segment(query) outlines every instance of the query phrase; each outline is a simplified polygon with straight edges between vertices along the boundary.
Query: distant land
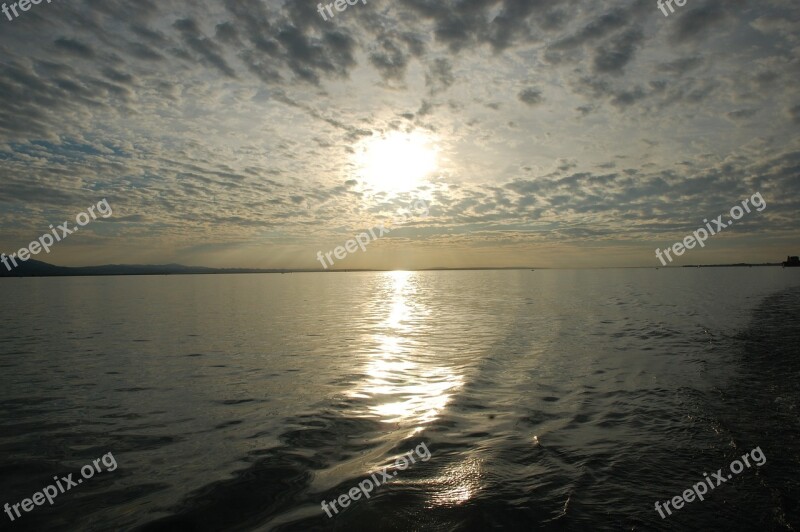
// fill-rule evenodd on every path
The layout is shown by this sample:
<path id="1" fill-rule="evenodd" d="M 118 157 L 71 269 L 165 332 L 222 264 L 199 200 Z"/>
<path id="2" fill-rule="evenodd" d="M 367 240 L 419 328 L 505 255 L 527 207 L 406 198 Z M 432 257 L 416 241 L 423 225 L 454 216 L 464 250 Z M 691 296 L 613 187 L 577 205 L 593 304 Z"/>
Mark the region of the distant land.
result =
<path id="1" fill-rule="evenodd" d="M 186 266 L 178 264 L 156 265 L 109 265 L 78 267 L 70 267 L 58 266 L 30 259 L 25 262 L 18 261 L 19 266 L 10 271 L 4 266 L 0 264 L 0 277 L 38 277 L 61 276 L 98 276 L 121 275 L 171 275 L 204 274 L 257 273 L 284 273 L 295 270 L 244 269 L 238 268 L 224 269 Z"/>
<path id="2" fill-rule="evenodd" d="M 781 266 L 784 264 L 779 262 L 780 263 L 768 263 L 750 264 L 746 263 L 726 264 L 704 265 L 687 265 L 681 266 L 685 268 L 706 267 L 746 267 L 777 266 Z"/>
<path id="3" fill-rule="evenodd" d="M 25 262 L 18 262 L 19 266 L 9 271 L 0 263 L 0 278 L 7 277 L 45 277 L 68 276 L 116 276 L 139 275 L 187 275 L 210 274 L 243 274 L 327 272 L 333 273 L 356 272 L 383 271 L 389 270 L 363 269 L 337 269 L 333 270 L 311 269 L 265 269 L 243 268 L 214 268 L 194 266 L 186 266 L 178 264 L 154 265 L 106 265 L 79 267 L 70 267 L 53 265 L 45 262 L 30 259 Z M 553 268 L 505 267 L 479 267 L 477 268 L 427 268 L 419 271 L 499 270 L 548 270 Z M 762 263 L 758 264 L 739 263 L 735 264 L 691 265 L 679 266 L 684 268 L 735 267 L 746 267 L 781 266 L 783 263 Z M 678 268 L 678 266 L 668 266 L 666 267 L 656 267 L 656 269 Z M 651 269 L 654 267 L 630 267 L 634 269 L 639 268 Z"/>
<path id="4" fill-rule="evenodd" d="M 19 266 L 9 271 L 0 263 L 0 277 L 44 277 L 67 276 L 106 276 L 139 275 L 183 275 L 216 274 L 300 273 L 317 272 L 328 272 L 333 273 L 383 271 L 389 270 L 361 269 L 336 269 L 332 270 L 312 269 L 265 269 L 243 268 L 216 268 L 188 266 L 177 264 L 155 265 L 108 265 L 77 267 L 58 266 L 40 261 L 30 259 L 26 262 L 18 261 Z M 524 270 L 530 268 L 524 267 L 516 267 L 506 268 L 435 268 L 430 270 Z"/>

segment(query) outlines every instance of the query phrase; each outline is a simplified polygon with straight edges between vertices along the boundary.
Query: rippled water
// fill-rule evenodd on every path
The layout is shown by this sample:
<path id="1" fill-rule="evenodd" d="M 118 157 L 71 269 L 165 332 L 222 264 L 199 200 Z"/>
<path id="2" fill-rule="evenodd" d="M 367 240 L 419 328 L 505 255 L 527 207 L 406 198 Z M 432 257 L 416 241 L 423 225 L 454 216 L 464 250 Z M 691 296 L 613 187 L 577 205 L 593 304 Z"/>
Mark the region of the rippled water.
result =
<path id="1" fill-rule="evenodd" d="M 800 525 L 800 436 L 798 378 L 800 374 L 800 270 L 774 268 L 648 270 L 420 272 L 16 279 L 0 280 L 5 310 L 0 316 L 1 504 L 18 502 L 110 451 L 120 467 L 98 475 L 12 522 L 0 513 L 3 528 L 22 530 L 654 530 L 796 530 Z M 669 499 L 758 445 L 767 457 L 765 466 L 751 468 L 662 521 L 653 503 Z M 431 454 L 329 519 L 320 504 L 335 499 L 424 441 Z"/>

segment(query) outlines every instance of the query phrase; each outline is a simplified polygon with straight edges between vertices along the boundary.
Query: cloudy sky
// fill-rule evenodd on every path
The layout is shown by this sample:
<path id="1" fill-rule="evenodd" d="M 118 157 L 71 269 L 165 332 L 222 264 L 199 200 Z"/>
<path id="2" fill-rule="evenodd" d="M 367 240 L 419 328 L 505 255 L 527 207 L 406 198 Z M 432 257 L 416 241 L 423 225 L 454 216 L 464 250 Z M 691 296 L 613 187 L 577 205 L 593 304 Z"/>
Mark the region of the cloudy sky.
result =
<path id="1" fill-rule="evenodd" d="M 114 212 L 34 258 L 57 264 L 172 263 L 228 267 L 320 268 L 316 251 L 328 252 L 362 231 L 386 221 L 392 232 L 336 264 L 341 268 L 658 266 L 654 248 L 665 248 L 758 191 L 768 204 L 680 258 L 675 264 L 779 261 L 800 251 L 800 4 L 795 0 L 690 0 L 666 18 L 654 1 L 522 0 L 366 0 L 324 20 L 311 0 L 56 0 L 35 5 L 12 21 L 0 14 L 0 249 L 9 254 L 106 197 Z M 398 224 L 397 212 L 420 199 L 430 206 L 428 216 L 416 212 Z"/>

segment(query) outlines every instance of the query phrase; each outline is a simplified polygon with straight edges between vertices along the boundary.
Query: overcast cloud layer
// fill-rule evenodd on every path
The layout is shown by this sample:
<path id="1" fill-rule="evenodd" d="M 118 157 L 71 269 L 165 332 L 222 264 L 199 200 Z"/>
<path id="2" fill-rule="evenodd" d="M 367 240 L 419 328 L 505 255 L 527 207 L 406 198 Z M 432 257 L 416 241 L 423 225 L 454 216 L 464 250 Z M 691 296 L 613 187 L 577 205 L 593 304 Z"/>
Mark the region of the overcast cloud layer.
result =
<path id="1" fill-rule="evenodd" d="M 681 258 L 678 264 L 778 261 L 800 252 L 800 91 L 800 4 L 795 0 L 705 2 L 694 0 L 665 18 L 654 1 L 440 0 L 367 0 L 324 22 L 312 1 L 56 0 L 35 5 L 12 22 L 0 14 L 0 248 L 8 254 L 106 197 L 115 216 L 89 226 L 38 259 L 65 265 L 174 262 L 213 266 L 316 268 L 316 250 L 328 251 L 419 197 L 431 202 L 431 212 L 338 264 L 343 268 L 393 268 L 475 266 L 657 266 L 653 249 L 666 247 L 758 191 L 768 204 Z M 392 130 L 426 132 L 439 146 L 439 169 L 418 189 L 394 197 L 356 175 L 353 154 L 358 143 Z"/>

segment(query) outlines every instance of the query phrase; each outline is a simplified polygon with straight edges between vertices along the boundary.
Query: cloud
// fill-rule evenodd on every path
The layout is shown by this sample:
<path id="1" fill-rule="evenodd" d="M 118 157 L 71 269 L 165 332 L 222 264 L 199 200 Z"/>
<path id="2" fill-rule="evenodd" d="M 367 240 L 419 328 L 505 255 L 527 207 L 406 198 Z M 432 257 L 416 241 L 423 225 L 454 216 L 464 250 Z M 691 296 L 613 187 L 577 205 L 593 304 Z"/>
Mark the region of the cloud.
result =
<path id="1" fill-rule="evenodd" d="M 52 222 L 107 196 L 120 220 L 101 226 L 109 261 L 146 249 L 155 254 L 207 249 L 230 241 L 276 251 L 243 266 L 266 266 L 284 251 L 311 248 L 361 227 L 388 209 L 393 197 L 359 173 L 355 152 L 392 130 L 430 135 L 439 150 L 437 172 L 417 192 L 435 201 L 424 233 L 439 245 L 449 238 L 485 246 L 494 237 L 529 241 L 612 239 L 634 242 L 683 227 L 731 202 L 729 197 L 760 189 L 778 200 L 747 231 L 792 229 L 800 110 L 790 75 L 797 67 L 797 3 L 735 1 L 728 5 L 697 2 L 664 19 L 649 0 L 614 0 L 609 3 L 538 0 L 375 0 L 323 21 L 312 2 L 248 0 L 192 1 L 79 0 L 52 4 L 5 26 L 0 38 L 0 99 L 0 200 L 5 231 L 1 243 L 13 247 Z M 536 111 L 521 112 L 521 103 Z"/>
<path id="2" fill-rule="evenodd" d="M 794 123 L 796 123 L 800 124 L 800 104 L 798 104 L 788 109 L 788 114 L 791 119 Z"/>
<path id="3" fill-rule="evenodd" d="M 518 99 L 527 105 L 532 107 L 537 105 L 543 102 L 544 100 L 541 90 L 536 88 L 530 87 L 526 88 L 519 92 Z"/>
<path id="4" fill-rule="evenodd" d="M 726 113 L 726 116 L 730 119 L 734 121 L 738 121 L 745 120 L 751 118 L 757 114 L 757 111 L 754 109 L 739 109 Z"/>
<path id="5" fill-rule="evenodd" d="M 220 47 L 210 39 L 204 36 L 193 19 L 187 18 L 178 20 L 174 23 L 174 27 L 180 31 L 184 43 L 201 57 L 204 62 L 215 67 L 225 75 L 231 78 L 236 78 L 234 71 L 220 54 Z"/>
<path id="6" fill-rule="evenodd" d="M 622 34 L 615 38 L 608 44 L 597 49 L 593 61 L 593 69 L 595 73 L 621 74 L 626 65 L 631 61 L 638 47 L 640 46 L 644 39 L 643 33 L 637 29 L 632 29 Z"/>
<path id="7" fill-rule="evenodd" d="M 702 58 L 699 56 L 690 56 L 688 57 L 684 57 L 671 61 L 659 65 L 660 70 L 668 74 L 680 77 L 701 66 L 703 62 Z"/>
<path id="8" fill-rule="evenodd" d="M 678 43 L 700 40 L 707 36 L 712 27 L 720 25 L 728 16 L 728 10 L 736 7 L 736 3 L 729 4 L 724 7 L 715 3 L 709 3 L 698 7 L 689 9 L 685 12 L 682 12 L 675 21 L 675 28 L 672 35 L 672 41 Z"/>
<path id="9" fill-rule="evenodd" d="M 393 41 L 389 39 L 383 39 L 379 44 L 379 49 L 370 54 L 370 61 L 380 73 L 385 81 L 402 81 L 405 77 L 406 69 L 408 65 L 408 57 L 404 51 Z"/>
<path id="10" fill-rule="evenodd" d="M 447 58 L 436 58 L 430 65 L 426 74 L 426 86 L 428 86 L 431 94 L 435 94 L 445 90 L 455 83 L 452 64 Z"/>
<path id="11" fill-rule="evenodd" d="M 95 55 L 94 51 L 88 46 L 76 40 L 65 38 L 57 38 L 54 42 L 55 47 L 59 50 L 85 59 L 90 59 L 96 56 Z"/>

